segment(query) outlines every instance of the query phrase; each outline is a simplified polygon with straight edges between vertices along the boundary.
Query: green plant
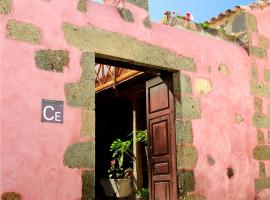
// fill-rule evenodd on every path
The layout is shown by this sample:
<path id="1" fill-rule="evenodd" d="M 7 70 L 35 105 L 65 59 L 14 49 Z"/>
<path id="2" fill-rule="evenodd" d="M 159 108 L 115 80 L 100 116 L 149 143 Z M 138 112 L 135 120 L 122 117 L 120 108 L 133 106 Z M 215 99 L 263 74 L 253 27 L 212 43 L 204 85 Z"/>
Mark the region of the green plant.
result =
<path id="1" fill-rule="evenodd" d="M 149 190 L 146 188 L 142 188 L 141 190 L 137 191 L 136 196 L 137 199 L 140 199 L 145 198 L 145 199 L 149 198 Z"/>
<path id="2" fill-rule="evenodd" d="M 129 169 L 125 169 L 123 168 L 125 157 L 130 157 L 128 158 L 133 159 L 133 155 L 131 147 L 131 140 L 122 141 L 121 139 L 117 139 L 112 143 L 110 147 L 110 151 L 112 152 L 112 156 L 113 160 L 111 161 L 111 165 L 109 171 L 108 169 L 109 177 L 110 178 L 130 178 L 130 176 L 132 169 L 128 168 Z"/>
<path id="3" fill-rule="evenodd" d="M 148 143 L 147 132 L 147 130 L 139 130 L 138 132 L 137 130 L 136 141 L 137 142 L 139 142 L 145 145 L 146 147 Z"/>
<path id="4" fill-rule="evenodd" d="M 209 23 L 208 22 L 205 22 L 198 24 L 205 30 L 209 29 Z"/>

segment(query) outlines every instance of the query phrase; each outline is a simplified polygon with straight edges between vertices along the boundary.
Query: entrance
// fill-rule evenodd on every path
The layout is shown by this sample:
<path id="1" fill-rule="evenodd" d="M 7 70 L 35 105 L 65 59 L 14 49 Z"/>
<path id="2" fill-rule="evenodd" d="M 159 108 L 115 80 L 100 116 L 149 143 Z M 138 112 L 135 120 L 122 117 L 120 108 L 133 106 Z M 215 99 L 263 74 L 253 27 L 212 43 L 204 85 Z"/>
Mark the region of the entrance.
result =
<path id="1" fill-rule="evenodd" d="M 142 191 L 142 188 L 149 188 L 150 199 L 155 200 L 172 200 L 177 199 L 176 180 L 176 171 L 174 119 L 174 103 L 172 89 L 172 79 L 168 73 L 159 71 L 140 71 L 132 69 L 121 68 L 117 68 L 104 64 L 97 64 L 96 69 L 96 163 L 95 169 L 96 183 L 96 199 L 110 199 L 103 186 L 102 181 L 108 178 L 108 169 L 110 169 L 112 159 L 112 153 L 110 149 L 111 144 L 118 139 L 122 141 L 132 141 L 133 159 L 125 159 L 123 163 L 123 169 L 129 168 L 133 169 L 134 180 L 133 191 L 128 199 L 135 199 L 135 195 L 137 191 Z M 148 138 L 147 152 L 141 143 L 136 142 L 136 134 L 140 130 L 147 130 Z"/>

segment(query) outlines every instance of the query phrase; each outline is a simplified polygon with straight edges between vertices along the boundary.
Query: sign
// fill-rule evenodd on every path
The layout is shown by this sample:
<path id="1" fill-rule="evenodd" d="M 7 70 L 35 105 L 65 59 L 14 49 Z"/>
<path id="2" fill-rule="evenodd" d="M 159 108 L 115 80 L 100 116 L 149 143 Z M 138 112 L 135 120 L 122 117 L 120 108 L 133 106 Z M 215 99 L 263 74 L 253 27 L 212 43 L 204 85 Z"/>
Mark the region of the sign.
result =
<path id="1" fill-rule="evenodd" d="M 50 100 L 42 99 L 42 107 L 41 122 L 62 123 L 63 123 L 63 101 Z"/>

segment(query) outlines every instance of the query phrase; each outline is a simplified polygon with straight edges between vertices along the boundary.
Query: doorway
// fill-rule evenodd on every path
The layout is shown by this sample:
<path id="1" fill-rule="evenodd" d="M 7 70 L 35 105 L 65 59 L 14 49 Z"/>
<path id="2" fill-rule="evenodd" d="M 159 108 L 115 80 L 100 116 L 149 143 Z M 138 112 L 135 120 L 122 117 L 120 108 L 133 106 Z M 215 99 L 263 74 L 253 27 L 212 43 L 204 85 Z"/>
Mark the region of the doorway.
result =
<path id="1" fill-rule="evenodd" d="M 173 117 L 174 109 L 171 77 L 168 73 L 154 70 L 148 71 L 142 71 L 142 68 L 137 68 L 133 66 L 129 68 L 123 67 L 119 68 L 113 67 L 106 60 L 106 64 L 97 63 L 96 70 L 96 163 L 95 180 L 96 199 L 106 199 L 106 192 L 102 186 L 101 180 L 108 177 L 108 170 L 110 167 L 112 159 L 112 154 L 109 149 L 113 141 L 119 139 L 123 141 L 132 139 L 134 131 L 143 130 L 148 130 L 148 153 L 141 144 L 133 142 L 133 150 L 135 161 L 131 159 L 123 163 L 123 168 L 132 168 L 135 179 L 135 188 L 139 189 L 146 188 L 150 188 L 150 198 L 154 200 L 171 200 L 176 199 L 177 192 L 176 189 L 175 138 Z M 136 192 L 135 190 L 133 194 L 133 199 Z"/>

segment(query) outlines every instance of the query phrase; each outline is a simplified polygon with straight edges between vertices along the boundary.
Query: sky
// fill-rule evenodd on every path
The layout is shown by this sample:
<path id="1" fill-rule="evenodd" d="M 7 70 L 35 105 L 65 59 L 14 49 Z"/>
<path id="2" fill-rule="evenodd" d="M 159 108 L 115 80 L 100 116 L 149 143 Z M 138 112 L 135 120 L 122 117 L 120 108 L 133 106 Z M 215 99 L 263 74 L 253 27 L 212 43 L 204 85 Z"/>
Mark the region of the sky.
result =
<path id="1" fill-rule="evenodd" d="M 174 11 L 183 15 L 187 12 L 189 12 L 193 15 L 194 19 L 193 21 L 196 22 L 203 22 L 208 20 L 222 12 L 237 5 L 245 5 L 249 4 L 255 0 L 149 0 L 149 9 L 150 17 L 152 21 L 160 21 L 163 17 L 163 13 L 167 10 Z M 94 0 L 98 2 L 103 2 L 103 0 Z"/>

